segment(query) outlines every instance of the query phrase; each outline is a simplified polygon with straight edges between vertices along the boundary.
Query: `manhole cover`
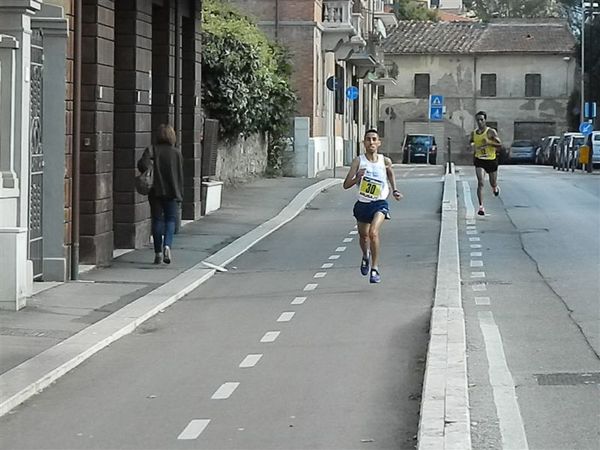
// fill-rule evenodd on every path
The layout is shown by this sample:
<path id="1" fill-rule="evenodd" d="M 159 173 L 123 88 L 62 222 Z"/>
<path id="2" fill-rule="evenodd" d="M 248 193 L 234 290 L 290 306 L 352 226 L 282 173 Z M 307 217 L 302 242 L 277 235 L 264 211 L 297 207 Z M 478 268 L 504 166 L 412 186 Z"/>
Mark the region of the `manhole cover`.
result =
<path id="1" fill-rule="evenodd" d="M 536 374 L 534 375 L 537 379 L 539 385 L 577 385 L 600 384 L 600 372 L 586 372 L 582 373 L 564 373 L 542 374 Z"/>

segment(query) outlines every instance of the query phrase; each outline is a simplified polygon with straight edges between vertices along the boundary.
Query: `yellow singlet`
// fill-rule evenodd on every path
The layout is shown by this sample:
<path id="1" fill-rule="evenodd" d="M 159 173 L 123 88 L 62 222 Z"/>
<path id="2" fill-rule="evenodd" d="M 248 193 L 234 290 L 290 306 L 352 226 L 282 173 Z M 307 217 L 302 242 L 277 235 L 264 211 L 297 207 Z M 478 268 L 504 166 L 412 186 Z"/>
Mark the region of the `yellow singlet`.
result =
<path id="1" fill-rule="evenodd" d="M 476 148 L 474 156 L 479 159 L 486 160 L 492 160 L 496 159 L 496 147 L 489 145 L 481 149 L 477 148 L 481 146 L 489 143 L 488 136 L 489 127 L 486 127 L 482 134 L 478 134 L 476 129 L 472 134 L 473 136 L 473 142 Z"/>

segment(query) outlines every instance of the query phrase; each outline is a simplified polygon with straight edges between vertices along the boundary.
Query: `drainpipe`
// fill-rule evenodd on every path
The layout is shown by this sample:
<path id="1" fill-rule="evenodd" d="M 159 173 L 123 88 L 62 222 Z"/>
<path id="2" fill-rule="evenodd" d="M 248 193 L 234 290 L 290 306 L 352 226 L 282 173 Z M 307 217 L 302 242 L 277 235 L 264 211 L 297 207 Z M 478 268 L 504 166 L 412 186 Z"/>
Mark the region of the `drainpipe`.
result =
<path id="1" fill-rule="evenodd" d="M 279 0 L 275 0 L 275 39 L 278 43 L 279 27 Z"/>
<path id="2" fill-rule="evenodd" d="M 82 0 L 74 0 L 74 59 L 73 64 L 74 68 L 73 77 L 73 126 L 72 149 L 72 177 L 71 198 L 72 204 L 71 243 L 71 280 L 79 280 L 79 245 L 80 223 L 80 153 L 81 131 L 81 55 L 82 33 Z"/>
<path id="3" fill-rule="evenodd" d="M 175 0 L 175 66 L 174 70 L 175 80 L 174 119 L 174 127 L 176 131 L 177 141 L 177 145 L 181 147 L 181 110 L 180 112 L 181 103 L 180 99 L 181 95 L 181 71 L 180 67 L 181 61 L 181 47 L 182 43 L 181 34 L 181 21 L 179 3 L 180 0 Z"/>

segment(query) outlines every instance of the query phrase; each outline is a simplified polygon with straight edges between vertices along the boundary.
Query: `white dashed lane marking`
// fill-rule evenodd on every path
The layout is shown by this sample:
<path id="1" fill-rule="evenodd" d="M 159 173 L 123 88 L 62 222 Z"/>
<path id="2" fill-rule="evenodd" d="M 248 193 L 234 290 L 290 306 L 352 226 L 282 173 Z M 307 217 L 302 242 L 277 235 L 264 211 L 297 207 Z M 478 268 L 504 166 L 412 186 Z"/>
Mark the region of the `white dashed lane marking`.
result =
<path id="1" fill-rule="evenodd" d="M 358 231 L 357 230 L 353 230 L 348 233 L 351 235 L 357 235 L 358 233 Z"/>
<path id="2" fill-rule="evenodd" d="M 312 291 L 316 289 L 318 285 L 319 284 L 308 284 L 304 287 L 303 291 Z"/>
<path id="3" fill-rule="evenodd" d="M 325 263 L 320 267 L 324 269 L 325 269 L 333 267 L 333 263 Z"/>
<path id="4" fill-rule="evenodd" d="M 255 366 L 261 358 L 262 358 L 263 354 L 248 354 L 240 364 L 239 367 L 242 368 L 250 368 Z"/>
<path id="5" fill-rule="evenodd" d="M 177 439 L 180 440 L 192 440 L 197 439 L 204 430 L 208 425 L 210 423 L 210 419 L 192 419 L 189 423 L 185 428 L 180 434 Z"/>
<path id="6" fill-rule="evenodd" d="M 479 242 L 480 240 L 480 238 L 478 237 L 469 237 L 469 241 L 472 242 Z"/>
<path id="7" fill-rule="evenodd" d="M 478 283 L 473 285 L 472 286 L 472 290 L 478 292 L 487 290 L 487 287 L 485 283 Z"/>
<path id="8" fill-rule="evenodd" d="M 466 233 L 468 235 L 474 235 L 478 234 L 477 230 L 467 230 Z"/>
<path id="9" fill-rule="evenodd" d="M 471 278 L 485 278 L 485 272 L 484 272 L 478 271 L 480 272 L 471 272 Z"/>
<path id="10" fill-rule="evenodd" d="M 312 277 L 315 278 L 324 278 L 327 274 L 327 272 L 317 272 L 319 273 L 314 273 L 316 274 Z"/>
<path id="11" fill-rule="evenodd" d="M 296 305 L 303 304 L 307 298 L 308 297 L 295 297 L 295 298 L 291 303 L 292 305 Z"/>
<path id="12" fill-rule="evenodd" d="M 482 247 L 482 245 L 480 244 L 470 244 L 470 248 L 475 249 L 483 248 Z"/>
<path id="13" fill-rule="evenodd" d="M 221 385 L 213 395 L 210 399 L 218 399 L 216 400 L 228 399 L 241 383 L 237 382 L 226 382 Z"/>
<path id="14" fill-rule="evenodd" d="M 277 322 L 288 322 L 292 319 L 295 314 L 295 312 L 283 312 L 279 317 L 277 320 Z"/>
<path id="15" fill-rule="evenodd" d="M 342 241 L 345 243 L 349 243 L 353 241 L 353 239 L 351 238 L 346 238 Z"/>
<path id="16" fill-rule="evenodd" d="M 265 333 L 265 335 L 261 338 L 260 342 L 263 343 L 268 343 L 273 342 L 277 339 L 280 334 L 280 331 L 270 331 Z"/>
<path id="17" fill-rule="evenodd" d="M 491 304 L 490 299 L 489 297 L 475 297 L 474 300 L 475 300 L 475 304 L 481 306 L 487 306 Z"/>
<path id="18" fill-rule="evenodd" d="M 327 259 L 332 260 L 336 260 L 340 258 L 340 255 L 332 255 Z"/>
<path id="19" fill-rule="evenodd" d="M 482 260 L 471 260 L 470 263 L 470 267 L 483 267 L 483 265 L 484 265 Z"/>
<path id="20" fill-rule="evenodd" d="M 482 252 L 471 252 L 470 255 L 472 257 L 482 257 Z"/>
<path id="21" fill-rule="evenodd" d="M 339 246 L 341 247 L 337 247 L 335 251 L 338 252 L 344 252 L 346 250 L 346 246 Z"/>

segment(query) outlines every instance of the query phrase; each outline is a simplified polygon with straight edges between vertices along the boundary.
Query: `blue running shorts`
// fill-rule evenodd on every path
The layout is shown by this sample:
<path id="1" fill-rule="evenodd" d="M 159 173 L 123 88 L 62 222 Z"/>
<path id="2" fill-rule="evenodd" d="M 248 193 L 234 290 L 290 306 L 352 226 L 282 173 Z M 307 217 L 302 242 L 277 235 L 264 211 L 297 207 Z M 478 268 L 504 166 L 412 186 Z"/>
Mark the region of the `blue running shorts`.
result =
<path id="1" fill-rule="evenodd" d="M 353 210 L 353 214 L 357 221 L 363 223 L 371 223 L 374 217 L 377 212 L 382 212 L 387 220 L 390 218 L 389 209 L 389 205 L 387 200 L 378 200 L 371 202 L 363 202 L 357 201 L 354 206 Z"/>

